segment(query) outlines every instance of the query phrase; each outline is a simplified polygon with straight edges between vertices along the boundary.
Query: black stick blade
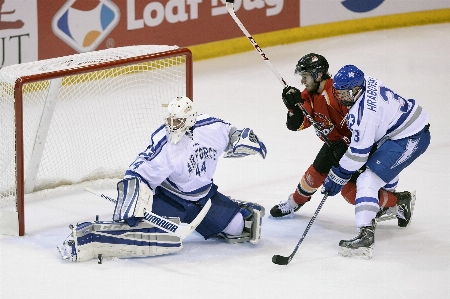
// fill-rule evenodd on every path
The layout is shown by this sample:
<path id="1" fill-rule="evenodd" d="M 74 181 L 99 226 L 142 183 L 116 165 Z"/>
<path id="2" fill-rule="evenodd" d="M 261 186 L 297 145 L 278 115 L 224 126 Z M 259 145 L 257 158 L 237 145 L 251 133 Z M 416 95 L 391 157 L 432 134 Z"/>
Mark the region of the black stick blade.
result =
<path id="1" fill-rule="evenodd" d="M 272 261 L 274 264 L 281 265 L 286 265 L 290 262 L 291 258 L 290 256 L 286 257 L 279 255 L 275 255 L 272 257 Z"/>

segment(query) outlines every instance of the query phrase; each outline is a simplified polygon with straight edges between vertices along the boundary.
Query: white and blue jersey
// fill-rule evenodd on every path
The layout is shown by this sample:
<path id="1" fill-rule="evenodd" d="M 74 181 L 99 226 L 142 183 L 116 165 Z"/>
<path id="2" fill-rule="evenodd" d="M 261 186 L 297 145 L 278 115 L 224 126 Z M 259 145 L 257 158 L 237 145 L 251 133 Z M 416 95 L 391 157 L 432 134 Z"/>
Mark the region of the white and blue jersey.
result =
<path id="1" fill-rule="evenodd" d="M 211 188 L 219 157 L 223 152 L 229 148 L 230 135 L 235 129 L 231 124 L 205 114 L 201 114 L 197 116 L 196 122 L 191 132 L 187 132 L 178 143 L 174 144 L 170 142 L 169 134 L 163 124 L 151 136 L 150 143 L 146 150 L 138 155 L 134 162 L 128 168 L 125 176 L 139 176 L 155 193 L 155 188 L 159 186 L 181 198 L 190 201 L 196 201 L 206 196 Z"/>
<path id="2" fill-rule="evenodd" d="M 379 148 L 386 140 L 397 140 L 412 136 L 424 129 L 428 122 L 428 115 L 416 101 L 412 99 L 405 99 L 386 86 L 380 81 L 372 77 L 366 77 L 366 89 L 363 94 L 352 107 L 347 115 L 347 124 L 352 133 L 351 143 L 346 153 L 340 161 L 340 166 L 348 171 L 353 172 L 361 168 L 367 162 L 371 149 L 375 143 Z"/>
<path id="3" fill-rule="evenodd" d="M 370 226 L 380 208 L 378 192 L 382 188 L 389 190 L 395 190 L 399 179 L 399 174 L 427 149 L 430 142 L 430 135 L 428 123 L 428 115 L 414 99 L 405 99 L 386 86 L 380 81 L 372 77 L 365 76 L 365 91 L 350 109 L 346 119 L 348 127 L 352 133 L 351 142 L 346 152 L 339 162 L 340 166 L 350 172 L 355 172 L 365 164 L 367 167 L 365 171 L 361 173 L 357 180 L 357 190 L 355 204 L 355 216 L 357 227 Z M 376 150 L 372 151 L 376 145 Z"/>

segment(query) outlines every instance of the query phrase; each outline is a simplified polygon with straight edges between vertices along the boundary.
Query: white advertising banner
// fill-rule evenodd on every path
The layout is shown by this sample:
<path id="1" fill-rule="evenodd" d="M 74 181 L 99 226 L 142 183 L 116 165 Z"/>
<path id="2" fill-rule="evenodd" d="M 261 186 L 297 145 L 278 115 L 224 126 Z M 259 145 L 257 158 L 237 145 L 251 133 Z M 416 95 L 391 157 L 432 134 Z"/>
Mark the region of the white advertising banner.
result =
<path id="1" fill-rule="evenodd" d="M 450 8 L 450 0 L 300 0 L 300 27 L 306 26 L 334 22 L 379 16 L 412 12 L 431 10 Z"/>
<path id="2" fill-rule="evenodd" d="M 37 0 L 0 0 L 0 68 L 9 65 L 38 60 L 38 51 Z"/>

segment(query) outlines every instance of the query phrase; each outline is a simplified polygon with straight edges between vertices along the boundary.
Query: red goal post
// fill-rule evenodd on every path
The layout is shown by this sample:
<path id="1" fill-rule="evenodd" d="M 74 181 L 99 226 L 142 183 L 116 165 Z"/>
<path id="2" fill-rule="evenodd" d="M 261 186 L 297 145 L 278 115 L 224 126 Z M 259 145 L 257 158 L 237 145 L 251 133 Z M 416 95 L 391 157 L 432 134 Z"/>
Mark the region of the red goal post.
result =
<path id="1" fill-rule="evenodd" d="M 163 123 L 166 111 L 165 104 L 177 96 L 187 96 L 193 99 L 192 54 L 189 49 L 175 46 L 144 45 L 108 49 L 3 67 L 0 72 L 0 234 L 25 235 L 25 199 L 27 195 L 89 182 L 111 180 L 112 185 L 122 177 L 125 170 L 139 152 L 146 150 L 151 132 Z"/>

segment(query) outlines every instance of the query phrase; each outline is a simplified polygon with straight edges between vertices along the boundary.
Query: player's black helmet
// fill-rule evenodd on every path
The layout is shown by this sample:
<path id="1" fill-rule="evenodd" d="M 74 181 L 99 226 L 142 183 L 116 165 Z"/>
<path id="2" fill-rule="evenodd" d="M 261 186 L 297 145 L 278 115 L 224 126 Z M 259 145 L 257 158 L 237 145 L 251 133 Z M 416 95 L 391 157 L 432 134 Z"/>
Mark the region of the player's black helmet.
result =
<path id="1" fill-rule="evenodd" d="M 309 53 L 309 54 L 303 56 L 298 62 L 296 66 L 295 73 L 300 75 L 303 72 L 309 72 L 315 81 L 317 78 L 317 74 L 318 72 L 322 72 L 324 74 L 329 75 L 328 72 L 329 65 L 326 59 L 321 55 L 313 53 Z"/>

